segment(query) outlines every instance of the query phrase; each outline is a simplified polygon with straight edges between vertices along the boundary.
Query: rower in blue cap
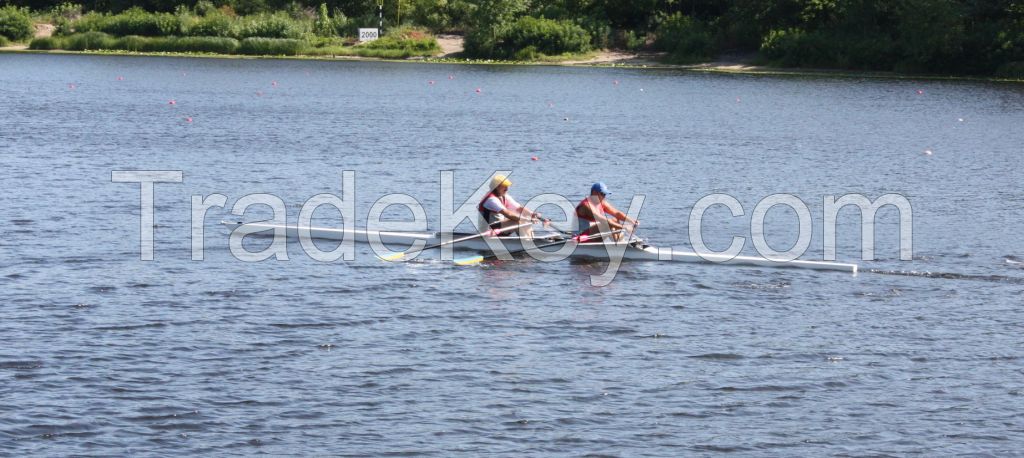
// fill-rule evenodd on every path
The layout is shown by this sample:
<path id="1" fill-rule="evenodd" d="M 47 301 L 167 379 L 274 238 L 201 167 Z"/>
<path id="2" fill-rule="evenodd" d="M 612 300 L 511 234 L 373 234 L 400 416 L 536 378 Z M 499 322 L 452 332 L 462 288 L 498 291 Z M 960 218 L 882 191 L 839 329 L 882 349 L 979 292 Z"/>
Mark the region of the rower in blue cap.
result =
<path id="1" fill-rule="evenodd" d="M 582 200 L 576 207 L 575 211 L 581 234 L 592 235 L 601 233 L 599 222 L 603 221 L 611 231 L 624 229 L 625 224 L 638 225 L 639 221 L 631 218 L 614 207 L 606 198 L 611 193 L 606 185 L 602 181 L 592 184 L 590 195 Z M 614 236 L 615 241 L 621 239 L 623 232 L 617 232 Z"/>

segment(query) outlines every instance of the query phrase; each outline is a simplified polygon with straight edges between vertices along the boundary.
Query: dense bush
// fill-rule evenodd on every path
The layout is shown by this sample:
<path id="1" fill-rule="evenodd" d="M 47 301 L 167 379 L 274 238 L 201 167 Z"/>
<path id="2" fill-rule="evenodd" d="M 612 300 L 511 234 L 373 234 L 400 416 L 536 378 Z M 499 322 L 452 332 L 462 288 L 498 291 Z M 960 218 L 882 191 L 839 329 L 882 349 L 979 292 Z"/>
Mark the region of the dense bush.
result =
<path id="1" fill-rule="evenodd" d="M 525 16 L 515 21 L 507 30 L 499 31 L 491 30 L 466 36 L 466 54 L 477 57 L 520 58 L 528 57 L 532 59 L 541 55 L 555 55 L 584 52 L 590 49 L 591 36 L 581 27 L 569 21 L 561 21 Z"/>
<path id="2" fill-rule="evenodd" d="M 158 14 L 149 13 L 139 8 L 133 8 L 121 13 L 107 17 L 100 23 L 104 26 L 98 30 L 115 36 L 133 35 L 152 36 L 160 36 L 162 33 L 158 19 Z"/>
<path id="3" fill-rule="evenodd" d="M 63 40 L 59 37 L 41 37 L 39 38 L 35 38 L 29 45 L 29 49 L 38 50 L 45 50 L 64 49 Z"/>
<path id="4" fill-rule="evenodd" d="M 1017 61 L 1015 62 L 1009 62 L 1000 66 L 996 73 L 997 76 L 1004 78 L 1020 79 L 1024 81 L 1024 61 Z"/>
<path id="5" fill-rule="evenodd" d="M 295 55 L 300 54 L 308 48 L 308 44 L 305 40 L 291 39 L 263 38 L 251 37 L 241 41 L 237 52 L 241 54 L 258 55 Z"/>
<path id="6" fill-rule="evenodd" d="M 236 52 L 240 44 L 236 39 L 221 37 L 150 37 L 126 36 L 116 40 L 110 49 L 114 49 L 139 52 L 167 52 L 232 54 Z"/>
<path id="7" fill-rule="evenodd" d="M 1 35 L 0 36 L 0 47 L 3 47 L 11 45 L 10 44 L 10 42 L 5 36 Z"/>
<path id="8" fill-rule="evenodd" d="M 182 37 L 174 39 L 173 48 L 167 51 L 182 52 L 198 52 L 228 54 L 233 54 L 238 51 L 240 45 L 239 41 L 232 38 L 222 37 Z"/>
<path id="9" fill-rule="evenodd" d="M 101 32 L 87 32 L 80 34 L 75 34 L 65 37 L 53 37 L 36 39 L 31 43 L 30 48 L 43 50 L 56 49 L 79 50 L 121 50 L 137 52 L 179 52 L 186 53 L 190 52 L 228 54 L 233 54 L 238 51 L 240 44 L 236 39 L 221 37 L 147 37 L 132 35 L 115 38 Z"/>
<path id="10" fill-rule="evenodd" d="M 76 51 L 91 50 L 113 49 L 117 40 L 105 33 L 101 32 L 92 31 L 90 32 L 76 34 L 66 37 L 63 41 L 63 49 Z"/>
<path id="11" fill-rule="evenodd" d="M 233 37 L 237 36 L 235 22 L 233 18 L 225 14 L 219 12 L 215 12 L 195 19 L 186 26 L 183 34 L 191 36 Z"/>
<path id="12" fill-rule="evenodd" d="M 790 67 L 808 66 L 813 67 L 829 67 L 836 61 L 832 53 L 833 49 L 825 38 L 822 33 L 817 32 L 809 33 L 801 29 L 793 28 L 785 30 L 771 30 L 763 41 L 761 48 L 762 53 L 775 64 Z"/>
<path id="13" fill-rule="evenodd" d="M 655 47 L 662 51 L 668 52 L 673 60 L 678 62 L 687 63 L 707 60 L 713 57 L 715 47 L 712 36 L 706 26 L 688 16 L 676 13 L 662 22 L 656 30 Z"/>
<path id="14" fill-rule="evenodd" d="M 390 30 L 384 36 L 377 40 L 365 43 L 357 47 L 366 50 L 370 49 L 377 50 L 391 50 L 402 51 L 409 55 L 404 57 L 415 55 L 429 55 L 440 51 L 440 48 L 435 38 L 423 29 L 412 27 L 403 27 Z M 358 54 L 370 57 L 384 57 L 381 55 L 370 52 L 363 54 Z"/>
<path id="15" fill-rule="evenodd" d="M 268 38 L 300 38 L 305 31 L 303 24 L 284 13 L 278 13 L 274 14 L 262 14 L 253 16 L 249 16 L 241 19 L 241 24 L 238 30 L 237 38 L 263 37 Z"/>
<path id="16" fill-rule="evenodd" d="M 24 41 L 33 37 L 35 32 L 32 18 L 28 9 L 11 6 L 5 6 L 0 9 L 0 37 L 4 37 L 12 41 Z"/>

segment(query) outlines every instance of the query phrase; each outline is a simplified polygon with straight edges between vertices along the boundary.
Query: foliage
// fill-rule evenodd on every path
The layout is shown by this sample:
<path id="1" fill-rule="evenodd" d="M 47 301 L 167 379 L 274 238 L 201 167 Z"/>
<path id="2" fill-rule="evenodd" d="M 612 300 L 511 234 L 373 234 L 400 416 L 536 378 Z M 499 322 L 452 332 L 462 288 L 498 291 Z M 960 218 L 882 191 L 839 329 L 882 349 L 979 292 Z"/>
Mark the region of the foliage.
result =
<path id="1" fill-rule="evenodd" d="M 996 71 L 996 76 L 1008 78 L 1024 80 L 1024 61 L 1017 61 L 1004 64 Z"/>
<path id="2" fill-rule="evenodd" d="M 0 37 L 4 37 L 12 41 L 22 41 L 27 40 L 33 37 L 35 32 L 32 18 L 28 8 L 21 8 L 13 6 L 0 7 Z"/>
<path id="3" fill-rule="evenodd" d="M 715 49 L 713 38 L 707 27 L 691 17 L 676 13 L 663 21 L 656 30 L 655 47 L 662 51 L 668 52 L 674 61 L 687 63 L 711 59 Z"/>
<path id="4" fill-rule="evenodd" d="M 66 37 L 63 41 L 63 49 L 76 51 L 93 50 L 112 49 L 116 41 L 113 37 L 103 32 L 91 31 L 83 33 L 76 34 Z"/>
<path id="5" fill-rule="evenodd" d="M 553 55 L 585 52 L 589 50 L 591 39 L 589 34 L 581 27 L 569 21 L 561 21 L 525 16 L 520 18 L 494 38 L 494 42 L 485 46 L 477 46 L 473 48 L 477 56 L 489 57 L 515 58 L 519 60 L 531 60 L 543 55 Z M 467 43 L 467 51 L 471 47 Z"/>
<path id="6" fill-rule="evenodd" d="M 292 18 L 288 15 L 284 13 L 277 13 L 273 14 L 262 14 L 244 17 L 241 21 L 236 37 L 240 39 L 256 37 L 271 38 L 287 38 L 296 39 L 301 37 L 306 30 L 303 23 Z"/>
<path id="7" fill-rule="evenodd" d="M 712 58 L 716 51 L 760 54 L 759 58 L 775 65 L 953 74 L 1010 75 L 1019 73 L 1019 62 L 1024 62 L 1024 0 L 544 0 L 401 0 L 402 23 L 424 27 L 433 32 L 464 32 L 467 57 L 533 60 L 565 52 L 611 47 L 638 50 L 648 45 L 665 52 L 673 62 L 687 62 Z M 55 0 L 6 0 L 0 12 L 0 35 L 19 41 L 32 37 L 32 19 L 22 7 L 28 7 L 54 23 L 58 35 L 67 36 L 77 32 L 101 32 L 113 36 L 169 37 L 284 38 L 310 41 L 354 36 L 357 28 L 377 25 L 377 2 L 366 0 L 196 0 L 184 3 L 168 0 L 99 0 L 84 4 L 91 11 L 82 16 L 82 6 Z M 348 47 L 332 42 L 328 47 L 343 54 L 374 53 L 379 56 L 428 55 L 429 42 L 417 43 L 385 40 L 371 46 Z M 398 1 L 385 3 L 385 28 L 397 25 Z M 75 45 L 93 45 L 85 38 L 77 37 Z M 57 41 L 38 41 L 37 46 L 53 46 Z M 125 45 L 142 45 L 135 38 L 125 41 Z"/>
<path id="8" fill-rule="evenodd" d="M 52 37 L 42 37 L 33 39 L 29 45 L 29 49 L 38 50 L 48 50 L 61 49 L 64 47 L 62 39 L 63 38 L 51 36 Z"/>
<path id="9" fill-rule="evenodd" d="M 3 47 L 11 45 L 10 44 L 10 42 L 5 36 L 1 35 L 0 36 L 0 47 Z"/>
<path id="10" fill-rule="evenodd" d="M 234 18 L 220 11 L 215 11 L 190 21 L 188 25 L 183 29 L 185 35 L 196 36 L 231 37 L 238 37 L 237 29 Z"/>
<path id="11" fill-rule="evenodd" d="M 246 38 L 241 41 L 237 51 L 239 54 L 260 55 L 298 55 L 308 48 L 308 44 L 305 40 L 274 38 L 251 37 Z"/>
<path id="12" fill-rule="evenodd" d="M 320 36 L 330 36 L 335 34 L 333 22 L 326 3 L 321 3 L 318 9 L 317 17 L 314 26 L 315 33 Z"/>

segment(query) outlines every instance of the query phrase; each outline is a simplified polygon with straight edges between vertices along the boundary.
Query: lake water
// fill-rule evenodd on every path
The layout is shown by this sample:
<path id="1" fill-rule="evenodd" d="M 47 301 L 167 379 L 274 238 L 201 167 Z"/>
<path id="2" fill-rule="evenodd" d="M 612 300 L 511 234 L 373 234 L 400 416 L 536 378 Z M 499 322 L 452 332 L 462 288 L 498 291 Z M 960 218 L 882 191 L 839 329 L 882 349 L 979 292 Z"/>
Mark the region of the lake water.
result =
<path id="1" fill-rule="evenodd" d="M 1024 86 L 983 82 L 714 75 L 667 70 L 2 54 L 0 58 L 0 219 L 6 232 L 1 241 L 0 453 L 51 455 L 283 454 L 314 455 L 454 454 L 675 456 L 735 452 L 754 455 L 1019 454 L 1024 447 L 1024 193 Z M 513 194 L 522 201 L 546 192 L 581 199 L 593 181 L 605 180 L 620 208 L 635 194 L 646 195 L 640 234 L 656 245 L 688 249 L 687 215 L 699 198 L 716 192 L 736 196 L 746 213 L 733 219 L 722 206 L 707 211 L 704 241 L 719 251 L 735 236 L 749 237 L 750 214 L 758 201 L 776 192 L 797 195 L 810 206 L 815 236 L 803 259 L 822 260 L 822 198 L 831 194 L 904 195 L 913 206 L 913 261 L 899 261 L 898 213 L 891 207 L 878 212 L 876 261 L 859 261 L 861 223 L 855 211 L 843 210 L 837 226 L 839 260 L 861 263 L 862 274 L 669 263 L 625 263 L 610 286 L 592 287 L 589 276 L 604 271 L 603 263 L 514 261 L 460 268 L 428 256 L 420 262 L 384 264 L 358 245 L 356 261 L 321 264 L 291 245 L 289 261 L 240 262 L 231 255 L 221 219 L 263 220 L 266 208 L 232 217 L 229 207 L 246 194 L 271 193 L 283 198 L 293 222 L 303 201 L 319 193 L 341 193 L 341 171 L 356 171 L 357 213 L 364 220 L 374 199 L 393 192 L 415 196 L 437 228 L 441 170 L 455 170 L 457 194 L 464 199 L 495 170 L 512 170 Z M 139 185 L 111 182 L 112 170 L 181 170 L 183 183 L 156 185 L 156 260 L 140 261 Z M 205 261 L 190 261 L 190 197 L 216 193 L 227 195 L 228 209 L 213 208 L 206 221 Z M 770 211 L 765 231 L 772 246 L 784 250 L 798 238 L 794 211 Z"/>

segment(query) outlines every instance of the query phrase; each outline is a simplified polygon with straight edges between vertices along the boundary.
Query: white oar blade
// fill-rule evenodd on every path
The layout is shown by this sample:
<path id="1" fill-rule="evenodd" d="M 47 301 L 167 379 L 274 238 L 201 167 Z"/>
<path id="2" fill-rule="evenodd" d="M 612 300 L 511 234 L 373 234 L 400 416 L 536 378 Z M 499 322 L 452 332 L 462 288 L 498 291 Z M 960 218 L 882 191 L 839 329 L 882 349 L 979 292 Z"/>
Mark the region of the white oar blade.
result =
<path id="1" fill-rule="evenodd" d="M 484 256 L 475 256 L 467 258 L 463 258 L 454 260 L 454 264 L 461 266 L 466 266 L 471 265 L 478 264 L 484 261 Z"/>

